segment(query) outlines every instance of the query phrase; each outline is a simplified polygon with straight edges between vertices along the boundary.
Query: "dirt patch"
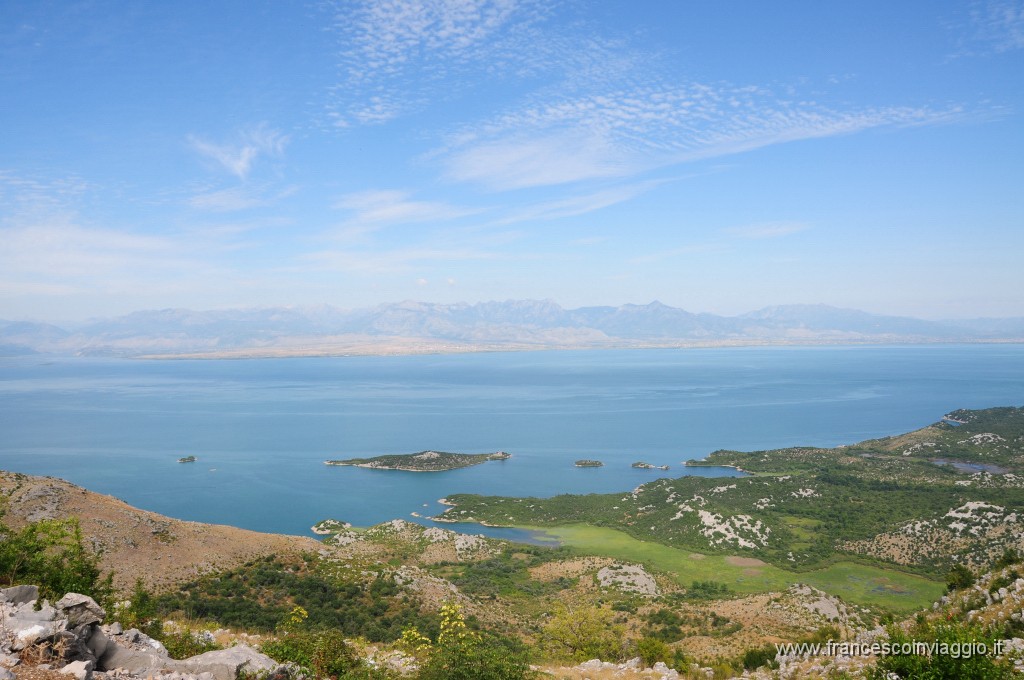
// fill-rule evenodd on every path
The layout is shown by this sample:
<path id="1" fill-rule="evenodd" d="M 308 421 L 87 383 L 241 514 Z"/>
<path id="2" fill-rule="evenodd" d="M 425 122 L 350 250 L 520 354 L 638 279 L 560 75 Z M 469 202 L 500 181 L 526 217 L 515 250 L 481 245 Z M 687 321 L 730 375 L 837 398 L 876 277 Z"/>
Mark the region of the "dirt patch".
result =
<path id="1" fill-rule="evenodd" d="M 531 579 L 546 582 L 553 581 L 561 577 L 576 578 L 590 572 L 595 572 L 599 569 L 613 564 L 614 560 L 609 558 L 589 557 L 552 562 L 548 562 L 529 569 Z"/>
<path id="2" fill-rule="evenodd" d="M 9 497 L 7 521 L 16 528 L 41 518 L 79 518 L 85 544 L 101 555 L 101 569 L 113 572 L 116 587 L 127 590 L 140 578 L 149 587 L 158 589 L 214 571 L 233 568 L 260 557 L 273 554 L 288 554 L 306 551 L 317 552 L 325 547 L 312 538 L 260 533 L 230 527 L 177 520 L 135 508 L 111 496 L 94 493 L 63 480 L 0 472 L 0 492 Z"/>
<path id="3" fill-rule="evenodd" d="M 768 565 L 760 559 L 747 557 L 735 556 L 727 556 L 725 560 L 729 565 L 743 567 L 763 567 Z"/>
<path id="4" fill-rule="evenodd" d="M 692 553 L 688 555 L 688 558 L 692 560 L 702 560 L 706 559 L 706 555 L 701 554 L 697 553 Z"/>

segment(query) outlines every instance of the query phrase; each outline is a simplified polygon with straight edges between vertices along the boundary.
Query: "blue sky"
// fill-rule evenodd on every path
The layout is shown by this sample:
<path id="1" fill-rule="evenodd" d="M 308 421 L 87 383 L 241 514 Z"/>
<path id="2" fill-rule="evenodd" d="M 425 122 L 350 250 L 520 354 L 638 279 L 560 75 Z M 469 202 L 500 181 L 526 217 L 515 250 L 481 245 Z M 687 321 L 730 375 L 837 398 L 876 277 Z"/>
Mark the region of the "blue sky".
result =
<path id="1" fill-rule="evenodd" d="M 661 302 L 695 311 L 735 314 L 774 304 L 821 303 L 930 318 L 1024 315 L 1024 2 L 1017 0 L 882 2 L 614 2 L 506 0 L 407 0 L 293 3 L 248 1 L 203 3 L 14 1 L 0 4 L 0 318 L 74 320 L 144 309 L 329 304 L 352 308 L 406 299 L 444 302 L 548 297 L 565 306 Z"/>

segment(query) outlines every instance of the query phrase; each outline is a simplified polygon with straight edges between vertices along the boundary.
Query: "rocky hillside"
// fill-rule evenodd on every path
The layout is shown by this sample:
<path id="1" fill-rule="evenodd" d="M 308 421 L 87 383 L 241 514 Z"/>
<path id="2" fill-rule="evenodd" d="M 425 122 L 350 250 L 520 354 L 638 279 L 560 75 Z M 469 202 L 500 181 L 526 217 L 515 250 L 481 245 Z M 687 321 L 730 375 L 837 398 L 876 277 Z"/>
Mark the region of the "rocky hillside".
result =
<path id="1" fill-rule="evenodd" d="M 956 410 L 941 421 L 916 432 L 829 449 L 803 447 L 753 452 L 717 451 L 708 457 L 706 464 L 735 466 L 754 474 L 727 480 L 694 476 L 654 480 L 626 493 L 579 496 L 565 495 L 542 499 L 487 497 L 465 494 L 448 495 L 449 506 L 439 518 L 455 521 L 481 521 L 498 525 L 546 526 L 580 523 L 617 528 L 641 540 L 699 552 L 735 554 L 754 557 L 784 569 L 807 569 L 833 563 L 837 555 L 870 560 L 938 578 L 956 563 L 982 568 L 1006 548 L 1024 550 L 1024 408 L 1005 407 L 974 411 Z"/>
<path id="2" fill-rule="evenodd" d="M 177 520 L 133 507 L 113 497 L 92 492 L 60 479 L 0 471 L 0 491 L 7 499 L 5 521 L 16 528 L 37 520 L 75 518 L 79 520 L 85 541 L 101 558 L 101 568 L 114 573 L 116 586 L 127 590 L 140 578 L 150 587 L 161 588 L 207 573 L 231 568 L 265 555 L 294 553 L 321 549 L 321 544 L 311 538 L 259 533 L 230 527 Z"/>
<path id="3" fill-rule="evenodd" d="M 246 645 L 203 653 L 179 660 L 173 659 L 162 644 L 137 630 L 126 630 L 116 621 L 103 625 L 108 614 L 91 597 L 70 592 L 52 605 L 41 597 L 35 585 L 22 585 L 0 590 L 0 679 L 26 679 L 55 668 L 65 680 L 87 680 L 113 678 L 124 680 L 161 676 L 168 680 L 235 680 L 243 675 L 279 673 L 288 678 L 288 669 L 267 656 Z"/>
<path id="4" fill-rule="evenodd" d="M 776 644 L 833 642 L 864 643 L 947 635 L 1001 642 L 1003 656 L 993 662 L 1008 673 L 1024 651 L 1024 580 L 1016 553 L 1006 550 L 1005 564 L 972 583 L 958 582 L 959 590 L 898 626 L 880 627 L 881 609 L 856 606 L 820 589 L 796 583 L 770 592 L 741 593 L 716 582 L 681 583 L 672 573 L 647 563 L 566 549 L 525 546 L 396 520 L 364 530 L 355 530 L 338 521 L 319 524 L 330 535 L 322 542 L 170 520 L 55 479 L 4 473 L 0 478 L 9 510 L 6 519 L 12 526 L 49 518 L 78 517 L 88 542 L 103 550 L 104 565 L 115 569 L 123 588 L 140 576 L 165 589 L 156 610 L 163 631 L 179 629 L 192 641 L 243 642 L 231 649 L 171 658 L 161 643 L 138 630 L 127 630 L 88 598 L 70 595 L 49 606 L 32 587 L 0 590 L 0 680 L 88 680 L 130 680 L 159 674 L 167 680 L 235 680 L 245 672 L 265 672 L 281 679 L 295 676 L 295 668 L 280 667 L 281 639 L 295 639 L 281 621 L 319 621 L 338 636 L 332 645 L 352 652 L 348 662 L 380 670 L 374 677 L 416 676 L 418 665 L 430 662 L 411 653 L 399 639 L 409 623 L 436 621 L 437 612 L 454 605 L 481 629 L 527 643 L 541 671 L 555 678 L 725 678 L 752 671 L 760 677 L 872 677 L 878 659 L 824 653 L 818 648 L 778 650 Z M 588 629 L 585 647 L 567 646 L 559 634 L 561 621 Z M 758 560 L 733 558 L 735 563 L 755 571 Z M 119 616 L 134 604 L 113 603 Z M 309 635 L 322 636 L 324 628 L 308 628 Z M 215 612 L 235 618 L 227 624 Z"/>

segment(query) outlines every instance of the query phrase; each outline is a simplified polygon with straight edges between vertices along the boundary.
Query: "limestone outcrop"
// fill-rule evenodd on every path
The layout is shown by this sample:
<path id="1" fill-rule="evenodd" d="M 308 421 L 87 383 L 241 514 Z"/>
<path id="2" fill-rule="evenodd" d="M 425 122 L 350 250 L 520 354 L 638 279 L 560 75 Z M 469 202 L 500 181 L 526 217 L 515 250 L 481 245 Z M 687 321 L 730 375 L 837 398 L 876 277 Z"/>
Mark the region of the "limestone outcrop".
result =
<path id="1" fill-rule="evenodd" d="M 255 649 L 245 645 L 205 653 L 182 660 L 172 659 L 162 644 L 135 629 L 124 630 L 118 622 L 105 625 L 106 612 L 90 597 L 76 593 L 67 593 L 53 605 L 40 597 L 39 588 L 33 585 L 21 585 L 0 590 L 0 680 L 8 677 L 11 669 L 21 664 L 28 655 L 38 660 L 42 654 L 51 668 L 78 680 L 101 680 L 108 676 L 122 679 L 159 676 L 168 680 L 236 680 L 244 675 L 271 675 L 285 679 L 291 675 L 288 669 Z"/>

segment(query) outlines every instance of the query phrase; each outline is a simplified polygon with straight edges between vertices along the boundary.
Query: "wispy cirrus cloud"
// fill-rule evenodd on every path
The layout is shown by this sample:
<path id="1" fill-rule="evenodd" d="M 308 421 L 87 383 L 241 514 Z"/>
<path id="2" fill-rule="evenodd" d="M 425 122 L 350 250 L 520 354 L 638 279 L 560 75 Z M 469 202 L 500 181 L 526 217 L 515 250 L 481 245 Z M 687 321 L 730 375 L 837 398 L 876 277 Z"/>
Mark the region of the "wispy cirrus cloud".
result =
<path id="1" fill-rule="evenodd" d="M 628 201 L 663 183 L 662 181 L 649 181 L 608 187 L 600 190 L 549 201 L 543 201 L 515 211 L 497 221 L 496 224 L 513 224 L 526 221 L 558 219 L 582 215 Z"/>
<path id="2" fill-rule="evenodd" d="M 198 210 L 213 212 L 234 212 L 269 206 L 293 194 L 297 191 L 296 187 L 288 187 L 282 190 L 273 191 L 267 186 L 253 187 L 245 186 L 200 192 L 188 199 L 188 205 Z"/>
<path id="3" fill-rule="evenodd" d="M 1024 0 L 984 0 L 973 4 L 970 13 L 974 41 L 988 45 L 995 52 L 1004 52 L 1024 48 Z"/>
<path id="4" fill-rule="evenodd" d="M 347 194 L 334 203 L 334 207 L 351 212 L 346 226 L 367 229 L 375 229 L 386 225 L 446 221 L 472 214 L 479 211 L 473 209 L 458 207 L 442 202 L 434 202 L 413 200 L 408 192 L 393 190 L 372 190 Z"/>
<path id="5" fill-rule="evenodd" d="M 220 143 L 212 142 L 196 135 L 188 135 L 188 141 L 191 148 L 205 158 L 213 162 L 222 169 L 243 180 L 247 178 L 254 164 L 259 157 L 280 157 L 289 141 L 288 136 L 263 124 L 259 124 L 242 130 L 236 136 L 236 141 Z"/>
<path id="6" fill-rule="evenodd" d="M 497 70 L 507 74 L 529 71 L 536 67 L 525 65 L 538 51 L 527 49 L 532 42 L 524 36 L 531 35 L 535 47 L 537 34 L 531 27 L 550 11 L 551 3 L 538 0 L 343 0 L 329 5 L 332 25 L 339 38 L 341 84 L 331 90 L 328 114 L 336 126 L 368 125 L 384 123 L 421 106 L 456 87 L 465 87 L 479 82 Z"/>
<path id="7" fill-rule="evenodd" d="M 81 178 L 73 176 L 66 176 L 54 178 L 44 178 L 22 173 L 18 173 L 7 170 L 0 170 L 0 203 L 5 207 L 0 213 L 0 220 L 10 220 L 19 215 L 65 209 L 70 203 L 78 201 L 94 187 L 88 182 Z"/>
<path id="8" fill-rule="evenodd" d="M 872 128 L 944 123 L 964 116 L 962 108 L 883 107 L 843 110 L 810 101 L 795 101 L 762 87 L 744 87 L 721 83 L 710 85 L 696 83 L 682 86 L 648 86 L 532 104 L 452 133 L 447 146 L 434 152 L 449 180 L 480 183 L 497 191 L 567 183 L 590 179 L 628 176 L 659 167 L 732 154 L 790 141 L 849 134 Z"/>
<path id="9" fill-rule="evenodd" d="M 540 3 L 521 0 L 367 0 L 360 2 L 342 2 L 337 5 L 339 29 L 348 39 L 349 47 L 344 56 L 349 60 L 349 77 L 354 81 L 370 79 L 382 73 L 393 74 L 425 62 L 443 63 L 446 59 L 471 57 L 518 15 L 536 11 Z"/>

